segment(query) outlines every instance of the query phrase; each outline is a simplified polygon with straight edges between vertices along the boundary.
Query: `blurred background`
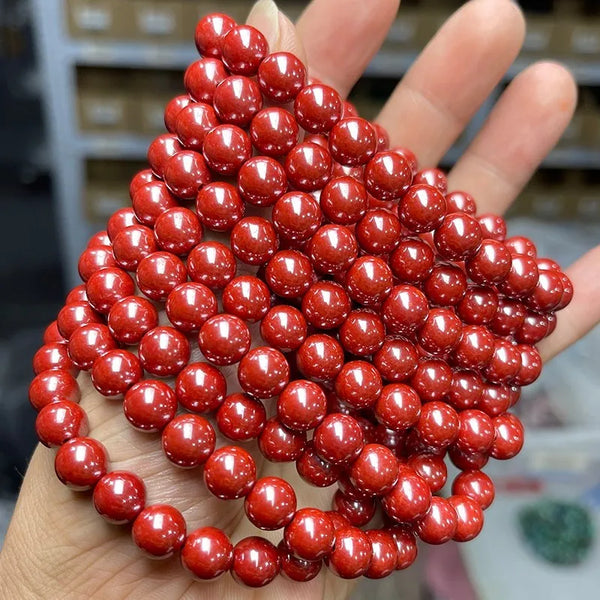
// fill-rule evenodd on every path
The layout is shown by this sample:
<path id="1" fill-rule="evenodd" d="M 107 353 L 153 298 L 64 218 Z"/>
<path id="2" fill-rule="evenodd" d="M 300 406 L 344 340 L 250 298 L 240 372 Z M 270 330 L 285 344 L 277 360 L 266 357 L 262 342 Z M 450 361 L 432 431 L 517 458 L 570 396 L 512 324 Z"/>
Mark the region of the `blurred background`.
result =
<path id="1" fill-rule="evenodd" d="M 128 179 L 143 165 L 149 139 L 164 130 L 163 105 L 182 91 L 182 70 L 196 58 L 192 32 L 199 15 L 219 9 L 243 21 L 252 2 L 236 0 L 0 0 L 0 346 L 0 545 L 34 441 L 34 413 L 27 400 L 31 357 L 41 342 L 43 328 L 55 317 L 68 289 L 78 283 L 76 261 L 90 234 L 103 228 L 109 214 L 128 203 Z M 600 499 L 600 375 L 596 365 L 600 340 L 596 331 L 552 363 L 538 383 L 526 390 L 518 410 L 529 429 L 525 449 L 516 460 L 485 469 L 497 479 L 498 500 L 486 513 L 486 528 L 481 538 L 461 547 L 450 544 L 422 552 L 417 567 L 379 584 L 360 584 L 355 597 L 455 600 L 557 598 L 596 597 L 600 579 L 599 521 Z M 600 2 L 596 0 L 522 0 L 529 24 L 523 52 L 443 162 L 449 168 L 477 132 L 497 96 L 517 72 L 539 58 L 555 58 L 571 68 L 580 86 L 580 101 L 572 124 L 511 211 L 510 233 L 531 235 L 543 254 L 558 259 L 564 266 L 600 240 Z M 350 96 L 364 117 L 373 117 L 415 56 L 449 14 L 463 2 L 450 0 L 405 0 L 386 43 Z M 294 19 L 306 3 L 300 0 L 280 0 L 279 7 Z"/>

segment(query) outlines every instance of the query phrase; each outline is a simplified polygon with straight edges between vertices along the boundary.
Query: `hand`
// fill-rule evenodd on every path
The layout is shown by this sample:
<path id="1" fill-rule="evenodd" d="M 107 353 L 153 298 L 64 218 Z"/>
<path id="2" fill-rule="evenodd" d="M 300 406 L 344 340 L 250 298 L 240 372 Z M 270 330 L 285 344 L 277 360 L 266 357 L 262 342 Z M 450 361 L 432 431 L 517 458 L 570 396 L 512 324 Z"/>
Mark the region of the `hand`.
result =
<path id="1" fill-rule="evenodd" d="M 228 575 L 209 583 L 194 582 L 175 560 L 149 562 L 135 547 L 126 528 L 108 525 L 97 515 L 88 496 L 75 494 L 60 484 L 53 472 L 53 452 L 39 445 L 28 470 L 0 560 L 0 589 L 2 598 L 146 598 L 284 598 L 291 599 L 345 598 L 352 585 L 325 570 L 312 582 L 299 585 L 279 577 L 265 589 L 254 591 L 239 587 Z M 440 30 L 396 88 L 377 119 L 390 133 L 392 145 L 406 145 L 416 153 L 422 166 L 435 166 L 494 87 L 498 84 L 520 50 L 526 28 L 518 6 L 509 0 L 471 0 L 455 13 Z M 576 86 L 570 74 L 560 65 L 546 61 L 532 65 L 513 80 L 495 106 L 484 127 L 449 174 L 449 189 L 465 189 L 477 199 L 480 212 L 504 212 L 568 125 L 576 102 Z M 293 51 L 308 63 L 312 74 L 346 95 L 381 45 L 396 14 L 399 0 L 312 0 L 295 27 L 267 0 L 263 0 L 252 11 L 248 21 L 264 31 L 273 49 Z M 112 468 L 130 470 L 142 476 L 148 487 L 148 503 L 171 502 L 185 515 L 189 531 L 206 524 L 222 527 L 236 539 L 256 533 L 243 516 L 241 502 L 220 502 L 207 492 L 197 471 L 178 471 L 166 463 L 156 436 L 134 432 L 123 419 L 120 405 L 98 396 L 82 374 L 83 407 L 87 411 L 93 436 L 108 446 Z M 594 249 L 567 271 L 577 289 L 572 303 L 560 316 L 557 331 L 540 345 L 547 360 L 578 339 L 600 319 L 600 304 L 594 301 L 600 293 L 600 248 Z M 300 505 L 329 508 L 330 491 L 310 488 L 300 481 L 292 465 L 262 464 L 256 455 L 261 474 L 278 474 L 294 484 Z"/>

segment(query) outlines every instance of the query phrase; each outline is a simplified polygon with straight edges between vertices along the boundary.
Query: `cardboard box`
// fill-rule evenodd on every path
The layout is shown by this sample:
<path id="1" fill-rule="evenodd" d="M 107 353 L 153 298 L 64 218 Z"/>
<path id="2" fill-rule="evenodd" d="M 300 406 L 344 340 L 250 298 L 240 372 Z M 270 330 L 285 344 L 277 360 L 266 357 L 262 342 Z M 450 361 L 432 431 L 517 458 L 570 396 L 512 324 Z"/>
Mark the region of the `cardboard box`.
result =
<path id="1" fill-rule="evenodd" d="M 80 68 L 77 74 L 79 126 L 82 131 L 89 131 L 110 132 L 135 130 L 137 117 L 135 106 L 130 97 L 127 85 L 127 73 L 118 69 L 102 68 Z"/>
<path id="2" fill-rule="evenodd" d="M 118 0 L 66 0 L 66 11 L 67 27 L 71 36 L 75 38 L 91 40 L 120 39 L 126 38 L 128 34 L 128 24 L 130 20 L 129 11 L 131 7 L 128 1 Z"/>
<path id="3" fill-rule="evenodd" d="M 126 0 L 131 4 L 132 14 L 132 23 L 131 36 L 135 39 L 154 42 L 178 42 L 184 40 L 184 2 L 177 0 Z"/>

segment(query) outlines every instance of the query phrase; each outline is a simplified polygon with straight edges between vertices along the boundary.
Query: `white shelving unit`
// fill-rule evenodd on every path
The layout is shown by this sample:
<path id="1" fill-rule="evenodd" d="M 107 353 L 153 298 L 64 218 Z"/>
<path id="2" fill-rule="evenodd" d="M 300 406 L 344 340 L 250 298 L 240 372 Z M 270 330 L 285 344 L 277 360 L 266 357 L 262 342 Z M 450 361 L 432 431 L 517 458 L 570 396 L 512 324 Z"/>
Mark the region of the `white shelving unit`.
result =
<path id="1" fill-rule="evenodd" d="M 76 114 L 76 66 L 90 66 L 159 69 L 182 69 L 198 57 L 193 44 L 133 42 L 90 42 L 71 39 L 66 32 L 65 0 L 30 0 L 43 84 L 43 96 L 50 140 L 50 161 L 52 165 L 62 257 L 68 284 L 75 285 L 79 282 L 77 275 L 77 259 L 94 227 L 85 217 L 82 200 L 85 181 L 85 160 L 89 158 L 118 159 L 144 159 L 150 139 L 144 136 L 129 134 L 99 134 L 81 133 L 78 129 Z M 388 50 L 380 53 L 367 68 L 366 76 L 400 78 L 416 57 L 416 52 L 406 51 L 393 52 Z M 545 165 L 558 168 L 600 168 L 600 151 L 556 149 L 546 160 Z M 567 64 L 582 84 L 600 84 L 600 66 L 598 62 L 568 61 Z M 453 162 L 483 121 L 491 105 L 490 100 L 476 116 L 461 144 L 450 151 L 444 161 L 446 165 Z M 508 72 L 507 77 L 512 77 L 534 59 L 519 58 Z"/>

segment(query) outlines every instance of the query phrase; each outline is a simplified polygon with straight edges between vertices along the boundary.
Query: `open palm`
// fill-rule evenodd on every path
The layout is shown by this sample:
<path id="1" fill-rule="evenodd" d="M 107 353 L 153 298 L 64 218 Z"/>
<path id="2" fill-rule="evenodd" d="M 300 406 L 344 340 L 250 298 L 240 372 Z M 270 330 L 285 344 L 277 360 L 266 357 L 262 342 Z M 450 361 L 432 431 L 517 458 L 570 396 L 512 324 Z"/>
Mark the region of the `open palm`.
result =
<path id="1" fill-rule="evenodd" d="M 240 587 L 228 575 L 210 583 L 194 582 L 175 560 L 150 561 L 132 544 L 129 532 L 100 520 L 88 497 L 74 494 L 58 482 L 53 473 L 53 452 L 40 446 L 33 455 L 0 561 L 0 590 L 5 598 L 111 598 L 269 598 L 306 599 L 346 597 L 352 585 L 324 569 L 311 583 L 298 584 L 280 577 L 260 591 Z M 435 166 L 506 72 L 521 48 L 525 26 L 518 6 L 509 0 L 470 0 L 447 21 L 397 87 L 376 120 L 388 130 L 392 145 L 404 145 L 415 152 L 422 167 Z M 512 81 L 494 108 L 481 131 L 449 174 L 449 189 L 465 189 L 477 199 L 480 212 L 504 212 L 568 125 L 576 102 L 576 87 L 570 74 L 560 65 L 545 62 L 532 65 Z M 292 51 L 305 60 L 314 76 L 346 95 L 381 45 L 397 12 L 399 0 L 312 0 L 295 27 L 267 1 L 263 0 L 252 12 L 248 21 L 267 34 L 272 50 Z M 207 524 L 222 528 L 235 539 L 257 533 L 244 517 L 242 501 L 220 501 L 207 492 L 197 470 L 177 470 L 164 459 L 157 434 L 145 435 L 131 429 L 123 419 L 121 406 L 97 395 L 86 376 L 81 374 L 82 407 L 87 411 L 93 436 L 108 447 L 112 469 L 139 473 L 148 487 L 148 504 L 163 502 L 175 505 L 185 516 L 189 531 Z M 577 289 L 573 302 L 561 315 L 555 334 L 540 347 L 547 360 L 583 335 L 600 317 L 600 304 L 588 301 L 600 292 L 600 278 L 588 276 L 591 269 L 600 270 L 600 250 L 596 248 L 567 271 Z M 298 505 L 329 509 L 331 492 L 309 487 L 300 480 L 292 466 L 267 463 L 249 446 L 255 457 L 260 475 L 273 474 L 289 480 L 297 491 Z"/>

